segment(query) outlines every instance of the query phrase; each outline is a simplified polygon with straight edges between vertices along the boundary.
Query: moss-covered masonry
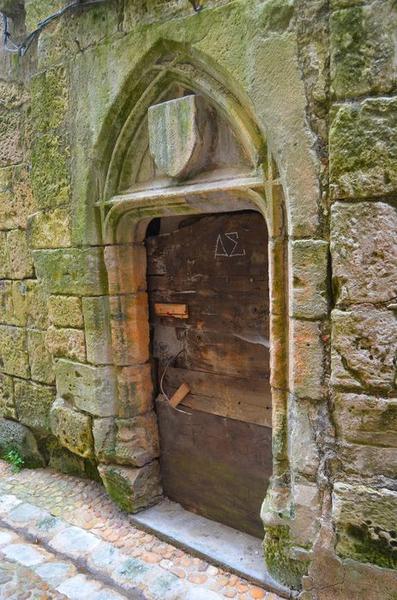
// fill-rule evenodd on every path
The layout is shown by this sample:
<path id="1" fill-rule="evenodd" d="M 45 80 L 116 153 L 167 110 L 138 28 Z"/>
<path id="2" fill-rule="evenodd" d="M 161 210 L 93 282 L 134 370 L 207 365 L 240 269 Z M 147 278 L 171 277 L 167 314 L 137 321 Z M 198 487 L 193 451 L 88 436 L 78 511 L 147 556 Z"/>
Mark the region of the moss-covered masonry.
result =
<path id="1" fill-rule="evenodd" d="M 273 429 L 274 478 L 262 510 L 266 533 L 264 544 L 266 565 L 275 577 L 300 591 L 300 600 L 391 600 L 397 598 L 396 553 L 396 348 L 397 118 L 396 30 L 397 8 L 395 0 L 203 0 L 204 9 L 197 15 L 188 0 L 110 0 L 102 5 L 71 13 L 49 25 L 23 58 L 0 51 L 0 452 L 16 448 L 31 466 L 48 464 L 65 471 L 101 478 L 110 495 L 126 510 L 135 511 L 157 500 L 160 494 L 157 430 L 149 363 L 144 247 L 120 228 L 104 238 L 104 214 L 95 205 L 107 194 L 119 193 L 118 182 L 134 170 L 133 115 L 142 123 L 148 107 L 170 81 L 152 78 L 153 69 L 170 62 L 181 80 L 196 83 L 226 117 L 240 124 L 263 160 L 265 144 L 273 159 L 263 169 L 273 181 L 266 189 L 271 258 Z M 0 9 L 9 14 L 16 38 L 34 29 L 39 21 L 66 4 L 66 0 L 0 0 Z M 145 215 L 157 214 L 154 203 Z"/>

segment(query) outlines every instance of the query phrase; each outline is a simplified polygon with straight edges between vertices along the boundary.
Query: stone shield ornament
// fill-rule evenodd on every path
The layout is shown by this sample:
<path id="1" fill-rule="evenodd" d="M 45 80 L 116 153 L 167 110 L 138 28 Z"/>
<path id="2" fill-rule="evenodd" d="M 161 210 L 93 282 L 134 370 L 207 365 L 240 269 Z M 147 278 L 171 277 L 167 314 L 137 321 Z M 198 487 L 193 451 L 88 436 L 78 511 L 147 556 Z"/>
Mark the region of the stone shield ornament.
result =
<path id="1" fill-rule="evenodd" d="M 204 167 L 209 158 L 209 153 L 211 137 L 211 115 L 202 97 L 195 95 L 191 95 L 175 99 L 150 107 L 148 111 L 149 142 L 150 152 L 160 172 L 176 179 L 183 179 L 197 172 Z"/>

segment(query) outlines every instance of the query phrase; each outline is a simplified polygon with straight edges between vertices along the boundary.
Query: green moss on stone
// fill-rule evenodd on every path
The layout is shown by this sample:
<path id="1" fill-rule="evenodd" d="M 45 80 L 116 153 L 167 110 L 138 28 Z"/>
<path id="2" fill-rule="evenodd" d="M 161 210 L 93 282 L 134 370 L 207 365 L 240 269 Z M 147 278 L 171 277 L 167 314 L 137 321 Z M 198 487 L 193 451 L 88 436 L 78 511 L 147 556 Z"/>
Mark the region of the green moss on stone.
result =
<path id="1" fill-rule="evenodd" d="M 366 38 L 363 22 L 363 9 L 360 5 L 349 9 L 337 11 L 332 15 L 332 35 L 333 51 L 334 85 L 342 91 L 349 88 L 357 79 L 362 77 L 365 66 L 365 58 L 362 51 Z"/>
<path id="2" fill-rule="evenodd" d="M 395 84 L 396 77 L 395 68 L 395 52 L 394 33 L 397 23 L 397 12 L 395 3 L 391 0 L 375 0 L 360 6 L 351 6 L 334 12 L 331 17 L 330 27 L 331 35 L 331 70 L 332 86 L 337 97 L 352 97 L 362 96 L 369 93 L 389 91 Z"/>
<path id="3" fill-rule="evenodd" d="M 281 526 L 277 527 L 267 527 L 263 544 L 264 548 L 265 560 L 266 565 L 271 575 L 284 584 L 295 589 L 300 589 L 301 585 L 301 579 L 307 572 L 309 564 L 308 561 L 302 561 L 290 558 L 290 553 L 293 543 L 290 539 L 289 534 L 289 530 L 287 526 Z"/>
<path id="4" fill-rule="evenodd" d="M 264 3 L 261 15 L 260 21 L 265 32 L 269 32 L 280 33 L 288 29 L 291 20 L 294 12 L 294 4 L 293 0 L 271 0 Z"/>
<path id="5" fill-rule="evenodd" d="M 377 98 L 365 100 L 361 103 L 345 104 L 338 109 L 330 127 L 330 175 L 333 197 L 361 198 L 389 194 L 397 190 L 397 98 Z"/>
<path id="6" fill-rule="evenodd" d="M 56 129 L 63 125 L 68 109 L 69 81 L 64 67 L 59 67 L 47 71 L 36 76 L 32 80 L 31 88 L 32 108 L 32 119 L 34 126 L 36 132 L 44 133 L 51 129 Z"/>
<path id="7" fill-rule="evenodd" d="M 37 137 L 34 141 L 32 151 L 32 187 L 38 206 L 43 208 L 56 206 L 67 203 L 69 199 L 70 189 L 69 158 L 70 151 L 68 147 L 64 145 L 64 141 L 57 133 L 51 132 Z"/>
<path id="8" fill-rule="evenodd" d="M 354 558 L 362 562 L 368 562 L 386 568 L 397 569 L 397 537 L 395 531 L 388 532 L 383 530 L 379 527 L 373 527 L 368 523 L 362 523 L 361 526 L 354 524 L 349 524 L 346 528 L 346 535 L 350 538 L 352 547 L 350 552 L 346 554 L 345 558 Z M 394 526 L 391 522 L 390 527 Z M 345 554 L 341 553 L 342 557 Z"/>

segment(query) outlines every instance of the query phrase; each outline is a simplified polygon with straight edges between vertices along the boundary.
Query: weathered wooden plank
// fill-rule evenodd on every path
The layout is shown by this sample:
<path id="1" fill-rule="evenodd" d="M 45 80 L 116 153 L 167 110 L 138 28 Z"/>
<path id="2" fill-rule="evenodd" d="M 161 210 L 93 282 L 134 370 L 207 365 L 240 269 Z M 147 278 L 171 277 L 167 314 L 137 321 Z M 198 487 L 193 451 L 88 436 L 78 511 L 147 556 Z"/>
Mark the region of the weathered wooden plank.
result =
<path id="1" fill-rule="evenodd" d="M 257 378 L 260 373 L 265 374 L 269 373 L 269 351 L 267 339 L 255 333 L 252 337 L 236 333 L 229 335 L 219 332 L 194 329 L 180 329 L 172 335 L 173 327 L 157 326 L 155 330 L 153 349 L 153 355 L 163 361 L 175 355 L 181 349 L 185 350 L 177 358 L 175 366 L 196 371 L 203 371 L 247 378 Z"/>
<path id="2" fill-rule="evenodd" d="M 224 418 L 189 409 L 175 410 L 162 400 L 156 400 L 160 428 L 161 460 L 163 486 L 167 496 L 179 502 L 187 508 L 240 530 L 259 537 L 263 537 L 263 527 L 259 517 L 261 504 L 265 495 L 271 471 L 271 429 Z"/>
<path id="3" fill-rule="evenodd" d="M 267 343 L 266 339 L 262 339 L 258 335 L 258 342 L 247 339 L 241 339 L 237 333 L 229 335 L 215 332 L 194 330 L 186 330 L 184 342 L 185 352 L 180 355 L 178 365 L 190 369 L 247 377 L 256 376 L 260 372 L 269 373 L 269 348 L 261 344 Z"/>
<path id="4" fill-rule="evenodd" d="M 270 427 L 272 426 L 272 408 L 271 391 L 269 379 L 246 379 L 175 368 L 170 367 L 167 371 L 164 383 L 164 387 L 168 395 L 172 394 L 176 387 L 186 382 L 192 392 L 183 400 L 182 405 L 221 416 Z"/>
<path id="5" fill-rule="evenodd" d="M 166 303 L 162 302 L 154 302 L 153 309 L 154 315 L 158 317 L 169 317 L 181 319 L 188 319 L 189 315 L 188 312 L 188 308 L 186 304 L 180 304 L 168 302 Z"/>
<path id="6" fill-rule="evenodd" d="M 174 318 L 180 318 L 178 314 L 174 316 L 166 314 L 168 305 L 173 306 L 186 306 L 186 315 L 184 319 L 186 326 L 193 327 L 202 330 L 207 330 L 251 334 L 269 330 L 269 315 L 268 300 L 265 296 L 261 297 L 257 295 L 245 294 L 214 294 L 210 291 L 205 290 L 192 294 L 169 292 L 153 292 L 150 296 L 149 308 L 153 325 L 160 323 L 166 325 L 175 326 Z M 161 315 L 156 308 L 161 303 L 165 304 Z"/>
<path id="7" fill-rule="evenodd" d="M 229 293 L 234 292 L 239 293 L 262 294 L 266 299 L 268 296 L 268 281 L 267 274 L 264 273 L 253 276 L 247 277 L 247 274 L 241 275 L 235 275 L 227 271 L 220 273 L 215 277 L 206 273 L 196 273 L 188 277 L 183 273 L 174 270 L 168 273 L 160 275 L 155 274 L 151 274 L 148 279 L 148 288 L 149 292 L 154 292 L 159 291 L 191 294 L 206 289 L 223 293 L 226 291 Z"/>

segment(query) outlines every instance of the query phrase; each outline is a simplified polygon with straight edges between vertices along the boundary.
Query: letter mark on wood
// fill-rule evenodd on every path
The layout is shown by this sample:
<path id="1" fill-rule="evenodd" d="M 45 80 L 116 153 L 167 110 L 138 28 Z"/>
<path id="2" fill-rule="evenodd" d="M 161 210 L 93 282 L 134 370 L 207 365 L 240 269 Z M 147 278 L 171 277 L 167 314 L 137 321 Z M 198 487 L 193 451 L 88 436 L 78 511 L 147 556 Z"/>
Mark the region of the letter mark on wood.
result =
<path id="1" fill-rule="evenodd" d="M 229 233 L 219 234 L 217 238 L 214 258 L 221 257 L 221 256 L 228 257 L 245 256 L 245 249 L 241 247 L 240 240 L 238 232 L 227 232 Z M 231 241 L 232 245 L 229 243 Z"/>

